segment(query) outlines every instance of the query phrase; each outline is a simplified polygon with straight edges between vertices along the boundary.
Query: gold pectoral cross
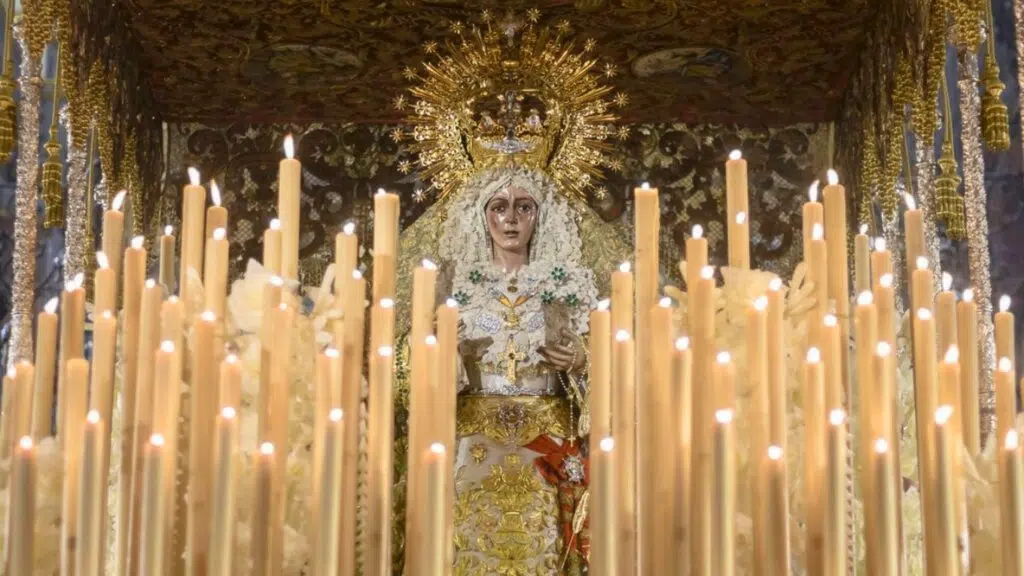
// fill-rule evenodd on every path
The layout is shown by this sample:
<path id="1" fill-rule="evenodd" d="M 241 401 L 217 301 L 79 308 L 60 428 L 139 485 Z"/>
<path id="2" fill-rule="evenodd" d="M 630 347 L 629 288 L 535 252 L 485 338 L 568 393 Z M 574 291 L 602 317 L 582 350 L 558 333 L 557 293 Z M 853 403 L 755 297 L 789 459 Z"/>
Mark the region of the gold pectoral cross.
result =
<path id="1" fill-rule="evenodd" d="M 510 338 L 504 354 L 505 376 L 509 384 L 515 384 L 518 380 L 518 363 L 526 359 L 525 353 L 520 352 L 514 338 Z"/>

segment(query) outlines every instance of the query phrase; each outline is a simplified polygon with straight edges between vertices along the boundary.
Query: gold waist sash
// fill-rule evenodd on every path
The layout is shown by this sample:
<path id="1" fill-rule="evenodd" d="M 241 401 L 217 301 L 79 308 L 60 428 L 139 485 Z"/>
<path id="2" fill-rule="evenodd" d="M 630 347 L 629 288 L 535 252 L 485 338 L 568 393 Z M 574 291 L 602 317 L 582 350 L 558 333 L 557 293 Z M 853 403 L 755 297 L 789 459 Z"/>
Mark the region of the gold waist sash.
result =
<path id="1" fill-rule="evenodd" d="M 493 441 L 509 445 L 522 446 L 531 442 L 541 435 L 548 434 L 565 439 L 569 433 L 570 413 L 567 399 L 555 396 L 511 396 L 467 395 L 459 397 L 457 408 L 457 434 L 460 438 L 475 435 L 483 435 Z"/>

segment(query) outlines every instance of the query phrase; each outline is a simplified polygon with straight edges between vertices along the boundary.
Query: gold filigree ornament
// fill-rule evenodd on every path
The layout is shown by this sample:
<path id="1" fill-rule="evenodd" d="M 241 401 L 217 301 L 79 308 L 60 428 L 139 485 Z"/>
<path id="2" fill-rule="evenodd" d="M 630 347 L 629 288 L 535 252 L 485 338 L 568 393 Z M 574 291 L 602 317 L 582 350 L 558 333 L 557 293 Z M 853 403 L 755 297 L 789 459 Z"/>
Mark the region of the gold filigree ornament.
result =
<path id="1" fill-rule="evenodd" d="M 606 140 L 619 132 L 612 124 L 617 118 L 609 109 L 627 104 L 627 97 L 609 98 L 612 88 L 599 82 L 598 60 L 588 57 L 589 50 L 577 50 L 573 41 L 566 38 L 569 29 L 564 23 L 553 29 L 537 26 L 533 14 L 522 20 L 510 15 L 499 21 L 487 17 L 482 27 L 454 24 L 449 28 L 459 39 L 446 41 L 447 55 L 439 55 L 439 60 L 426 63 L 410 91 L 416 101 L 411 103 L 412 147 L 418 154 L 423 179 L 429 181 L 442 201 L 477 172 L 510 164 L 539 170 L 551 177 L 565 196 L 585 201 L 587 190 L 603 177 L 601 167 L 610 167 Z"/>
<path id="2" fill-rule="evenodd" d="M 0 76 L 0 163 L 5 163 L 10 159 L 15 147 L 16 107 L 14 99 L 14 91 L 15 87 L 13 79 L 7 74 Z"/>

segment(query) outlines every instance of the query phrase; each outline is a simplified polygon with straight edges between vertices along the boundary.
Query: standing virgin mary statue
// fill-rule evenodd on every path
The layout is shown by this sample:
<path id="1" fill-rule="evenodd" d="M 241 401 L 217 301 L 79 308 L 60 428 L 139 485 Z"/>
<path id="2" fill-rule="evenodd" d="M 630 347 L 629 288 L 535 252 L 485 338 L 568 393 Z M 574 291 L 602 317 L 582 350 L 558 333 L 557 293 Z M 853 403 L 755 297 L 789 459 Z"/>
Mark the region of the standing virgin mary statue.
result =
<path id="1" fill-rule="evenodd" d="M 457 305 L 460 317 L 453 506 L 453 573 L 458 576 L 584 574 L 587 566 L 587 432 L 588 317 L 606 288 L 600 280 L 630 253 L 622 230 L 601 220 L 586 204 L 587 194 L 607 164 L 605 140 L 615 132 L 608 87 L 599 85 L 590 43 L 575 52 L 563 26 L 552 30 L 535 26 L 536 14 L 524 20 L 484 21 L 483 28 L 451 26 L 461 38 L 447 44 L 448 53 L 416 75 L 412 103 L 400 97 L 395 104 L 411 110 L 411 136 L 423 177 L 436 191 L 439 200 L 401 235 L 398 302 L 409 302 L 411 271 L 425 258 L 438 264 L 437 304 Z M 400 309 L 398 362 L 397 457 L 396 572 L 402 572 L 404 503 L 407 426 L 409 313 Z"/>

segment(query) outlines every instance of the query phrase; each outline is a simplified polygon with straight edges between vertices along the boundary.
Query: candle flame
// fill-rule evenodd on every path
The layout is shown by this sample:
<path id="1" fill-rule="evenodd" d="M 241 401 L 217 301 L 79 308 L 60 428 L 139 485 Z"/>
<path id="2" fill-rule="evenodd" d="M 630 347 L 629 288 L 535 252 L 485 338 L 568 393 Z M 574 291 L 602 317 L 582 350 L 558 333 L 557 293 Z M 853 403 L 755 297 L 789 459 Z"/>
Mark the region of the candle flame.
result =
<path id="1" fill-rule="evenodd" d="M 874 247 L 875 251 L 879 252 L 883 252 L 887 250 L 886 240 L 882 237 L 877 237 L 874 242 Z"/>
<path id="2" fill-rule="evenodd" d="M 282 226 L 281 223 L 280 219 L 275 218 L 270 221 L 269 226 L 270 230 L 280 230 Z"/>
<path id="3" fill-rule="evenodd" d="M 859 234 L 864 235 L 866 235 L 868 231 L 868 225 L 866 224 L 861 224 L 859 227 Z"/>
<path id="4" fill-rule="evenodd" d="M 352 274 L 353 275 L 353 279 L 358 280 L 359 280 L 363 279 L 363 275 L 361 271 L 359 270 L 354 270 Z"/>
<path id="5" fill-rule="evenodd" d="M 754 309 L 758 311 L 762 311 L 766 310 L 768 304 L 768 300 L 767 296 L 762 295 L 755 299 L 753 305 Z"/>
<path id="6" fill-rule="evenodd" d="M 717 354 L 716 359 L 717 363 L 722 364 L 727 364 L 731 362 L 731 354 L 727 351 L 722 351 Z"/>
<path id="7" fill-rule="evenodd" d="M 278 286 L 283 286 L 284 283 L 282 278 L 281 277 L 276 275 L 272 275 L 269 279 L 268 281 L 271 285 Z"/>
<path id="8" fill-rule="evenodd" d="M 1004 313 L 1009 311 L 1011 303 L 1011 299 L 1009 295 L 1004 294 L 1000 297 L 999 304 L 999 308 L 1000 312 Z"/>
<path id="9" fill-rule="evenodd" d="M 432 453 L 440 455 L 445 454 L 446 449 L 443 443 L 435 442 L 430 445 L 429 449 Z"/>
<path id="10" fill-rule="evenodd" d="M 947 404 L 941 406 L 936 410 L 935 415 L 935 421 L 936 425 L 942 426 L 946 425 L 949 421 L 953 413 L 953 407 Z"/>
<path id="11" fill-rule="evenodd" d="M 324 355 L 329 358 L 336 358 L 340 357 L 340 352 L 335 348 L 331 346 L 327 346 L 323 351 Z"/>
<path id="12" fill-rule="evenodd" d="M 609 309 L 610 307 L 610 299 L 605 298 L 605 299 L 600 300 L 597 305 L 597 309 L 600 310 L 605 311 Z"/>
<path id="13" fill-rule="evenodd" d="M 145 237 L 143 236 L 135 236 L 130 240 L 130 245 L 133 250 L 140 250 L 144 247 Z"/>
<path id="14" fill-rule="evenodd" d="M 16 375 L 17 371 L 15 367 L 16 366 L 10 366 L 5 376 L 6 379 L 13 379 Z"/>
<path id="15" fill-rule="evenodd" d="M 211 310 L 207 310 L 200 314 L 200 319 L 205 322 L 215 322 L 217 318 L 215 313 Z"/>
<path id="16" fill-rule="evenodd" d="M 102 318 L 107 319 L 113 319 L 113 314 L 111 310 L 104 310 L 102 313 Z"/>
<path id="17" fill-rule="evenodd" d="M 157 284 L 156 280 L 152 278 L 150 278 L 146 280 L 145 284 L 145 288 L 150 289 L 155 288 Z"/>
<path id="18" fill-rule="evenodd" d="M 222 200 L 220 191 L 218 186 L 215 180 L 212 180 L 210 185 L 211 195 L 212 201 L 215 206 L 221 206 Z"/>
<path id="19" fill-rule="evenodd" d="M 45 313 L 52 314 L 56 312 L 58 305 L 58 298 L 54 297 L 47 301 L 47 302 L 44 306 Z"/>
<path id="20" fill-rule="evenodd" d="M 98 251 L 95 256 L 97 264 L 99 268 L 109 268 L 109 260 L 106 254 L 102 251 Z"/>
<path id="21" fill-rule="evenodd" d="M 622 262 L 619 267 L 619 271 L 625 273 L 629 273 L 631 270 L 631 266 L 629 262 Z"/>
<path id="22" fill-rule="evenodd" d="M 818 201 L 819 191 L 819 182 L 820 181 L 816 180 L 810 185 L 808 194 L 809 196 L 809 201 L 813 203 Z"/>
<path id="23" fill-rule="evenodd" d="M 823 321 L 825 326 L 830 327 L 834 327 L 838 325 L 837 317 L 832 314 L 825 314 Z"/>
<path id="24" fill-rule="evenodd" d="M 224 227 L 219 227 L 214 230 L 211 237 L 215 240 L 224 240 L 226 237 L 226 231 Z"/>
<path id="25" fill-rule="evenodd" d="M 974 292 L 972 288 L 968 288 L 963 291 L 962 296 L 962 300 L 966 302 L 973 302 L 974 296 Z"/>
<path id="26" fill-rule="evenodd" d="M 827 181 L 830 186 L 834 186 L 838 184 L 839 180 L 837 172 L 833 169 L 827 169 Z"/>
<path id="27" fill-rule="evenodd" d="M 693 226 L 691 234 L 694 239 L 702 239 L 704 231 L 702 226 L 699 223 Z"/>
<path id="28" fill-rule="evenodd" d="M 294 140 L 291 134 L 287 134 L 284 139 L 283 146 L 286 158 L 289 159 L 293 159 L 295 151 Z"/>
<path id="29" fill-rule="evenodd" d="M 390 298 L 382 298 L 379 303 L 380 307 L 386 309 L 393 308 L 395 304 L 394 300 Z"/>
<path id="30" fill-rule="evenodd" d="M 344 225 L 342 230 L 345 235 L 353 235 L 355 231 L 355 224 L 350 221 Z"/>
<path id="31" fill-rule="evenodd" d="M 33 440 L 31 436 L 25 436 L 21 437 L 19 441 L 19 446 L 23 451 L 27 451 L 33 449 Z"/>
<path id="32" fill-rule="evenodd" d="M 739 160 L 742 158 L 742 154 L 741 150 L 737 149 L 733 149 L 729 154 L 729 159 L 732 160 Z"/>
<path id="33" fill-rule="evenodd" d="M 391 357 L 393 354 L 393 350 L 391 346 L 379 346 L 377 354 L 382 357 Z"/>
<path id="34" fill-rule="evenodd" d="M 332 408 L 329 413 L 329 420 L 333 422 L 340 422 L 343 418 L 343 410 L 339 408 Z"/>
<path id="35" fill-rule="evenodd" d="M 783 283 L 780 277 L 774 277 L 769 283 L 769 290 L 774 291 L 772 292 L 777 292 L 782 289 Z"/>
<path id="36" fill-rule="evenodd" d="M 167 236 L 171 236 L 173 235 L 174 227 L 170 225 L 166 225 L 164 228 L 164 235 Z"/>
<path id="37" fill-rule="evenodd" d="M 83 285 L 85 276 L 83 272 L 78 272 L 72 280 L 68 288 L 70 292 L 70 290 L 74 290 L 79 288 Z"/>
<path id="38" fill-rule="evenodd" d="M 857 305 L 869 305 L 873 303 L 873 294 L 869 291 L 865 290 L 858 294 L 857 301 Z"/>
<path id="39" fill-rule="evenodd" d="M 701 279 L 712 279 L 714 275 L 714 267 L 710 266 L 704 266 L 701 271 Z"/>
<path id="40" fill-rule="evenodd" d="M 1005 357 L 1001 357 L 998 362 L 998 369 L 1000 372 L 1009 373 L 1012 369 L 1012 364 L 1009 358 Z"/>
<path id="41" fill-rule="evenodd" d="M 445 303 L 448 308 L 457 308 L 458 306 L 458 301 L 453 298 L 447 298 Z"/>
<path id="42" fill-rule="evenodd" d="M 910 210 L 917 210 L 916 202 L 912 195 L 908 193 L 904 193 L 904 199 L 909 211 Z"/>
<path id="43" fill-rule="evenodd" d="M 270 442 L 263 442 L 260 446 L 260 451 L 262 455 L 269 456 L 274 454 L 274 445 Z"/>
<path id="44" fill-rule="evenodd" d="M 892 351 L 891 345 L 888 342 L 882 341 L 877 343 L 876 348 L 876 355 L 882 357 L 890 356 Z"/>
<path id="45" fill-rule="evenodd" d="M 601 451 L 606 452 L 611 452 L 614 448 L 614 439 L 611 437 L 605 437 L 600 440 L 599 445 Z"/>
<path id="46" fill-rule="evenodd" d="M 893 286 L 894 278 L 891 273 L 887 273 L 882 275 L 879 279 L 879 286 L 886 288 L 890 288 Z"/>
<path id="47" fill-rule="evenodd" d="M 690 346 L 690 339 L 687 337 L 681 337 L 675 340 L 675 348 L 678 350 L 687 350 Z"/>
<path id="48" fill-rule="evenodd" d="M 382 187 L 377 189 L 376 194 L 378 196 L 382 196 L 386 194 L 386 190 Z"/>
<path id="49" fill-rule="evenodd" d="M 782 459 L 783 454 L 783 450 L 780 446 L 776 445 L 772 445 L 768 447 L 767 455 L 769 459 L 774 461 L 778 461 Z"/>
<path id="50" fill-rule="evenodd" d="M 916 260 L 916 268 L 919 270 L 923 270 L 928 268 L 929 262 L 927 258 L 920 255 Z"/>
<path id="51" fill-rule="evenodd" d="M 1017 431 L 1012 429 L 1007 432 L 1004 442 L 1004 447 L 1006 450 L 1010 450 L 1014 451 L 1018 449 L 1019 445 L 1019 435 Z"/>
<path id="52" fill-rule="evenodd" d="M 224 406 L 221 411 L 221 415 L 222 419 L 227 420 L 232 420 L 236 417 L 237 413 L 235 408 L 230 406 Z"/>
<path id="53" fill-rule="evenodd" d="M 115 211 L 121 211 L 127 191 L 123 189 L 124 190 L 119 191 L 113 200 L 111 208 Z"/>
<path id="54" fill-rule="evenodd" d="M 428 335 L 425 339 L 425 344 L 428 346 L 436 346 L 437 344 L 437 339 L 435 335 L 431 334 L 432 335 Z"/>
<path id="55" fill-rule="evenodd" d="M 662 297 L 659 301 L 659 307 L 663 308 L 667 308 L 671 307 L 671 302 L 672 304 L 671 298 L 667 297 Z"/>
<path id="56" fill-rule="evenodd" d="M 747 219 L 747 214 L 744 210 L 736 213 L 735 218 L 736 223 L 741 225 L 745 223 Z"/>
<path id="57" fill-rule="evenodd" d="M 225 362 L 229 364 L 236 364 L 238 361 L 238 357 L 237 355 L 232 353 L 232 354 L 227 355 L 225 359 Z"/>
<path id="58" fill-rule="evenodd" d="M 823 228 L 821 224 L 815 223 L 812 228 L 812 240 L 822 240 L 824 236 Z"/>
<path id="59" fill-rule="evenodd" d="M 715 419 L 717 423 L 722 424 L 728 424 L 732 422 L 734 414 L 734 411 L 731 409 L 722 409 L 715 412 Z"/>
<path id="60" fill-rule="evenodd" d="M 931 310 L 927 308 L 919 308 L 917 312 L 917 316 L 919 320 L 926 321 L 931 320 L 933 316 Z"/>
<path id="61" fill-rule="evenodd" d="M 944 358 L 944 362 L 948 364 L 957 363 L 959 360 L 959 350 L 957 346 L 953 345 L 947 349 Z"/>
<path id="62" fill-rule="evenodd" d="M 841 409 L 832 409 L 829 414 L 829 421 L 832 426 L 839 426 L 845 423 L 847 415 L 845 411 Z"/>
<path id="63" fill-rule="evenodd" d="M 947 291 L 951 290 L 953 281 L 952 275 L 947 272 L 942 272 L 942 278 L 941 282 L 943 291 Z"/>
<path id="64" fill-rule="evenodd" d="M 201 181 L 200 174 L 199 170 L 194 167 L 188 167 L 187 171 L 190 183 L 193 186 L 199 186 Z"/>
<path id="65" fill-rule="evenodd" d="M 422 267 L 428 270 L 437 270 L 437 265 L 432 261 L 428 259 L 424 259 L 421 263 Z"/>
<path id="66" fill-rule="evenodd" d="M 625 330 L 619 330 L 616 334 L 616 340 L 620 342 L 624 342 L 630 340 L 630 333 Z"/>
<path id="67" fill-rule="evenodd" d="M 100 413 L 96 410 L 90 410 L 87 414 L 86 420 L 92 424 L 97 424 L 101 421 Z"/>
<path id="68" fill-rule="evenodd" d="M 285 302 L 280 302 L 278 306 L 278 310 L 283 311 L 287 311 L 288 309 L 288 304 Z"/>
<path id="69" fill-rule="evenodd" d="M 816 347 L 810 347 L 807 352 L 806 359 L 808 363 L 819 363 L 821 360 L 821 355 L 820 350 Z"/>
<path id="70" fill-rule="evenodd" d="M 173 341 L 169 340 L 165 340 L 161 342 L 160 348 L 162 352 L 169 353 L 174 352 L 176 347 Z"/>
<path id="71" fill-rule="evenodd" d="M 889 450 L 889 445 L 886 439 L 882 438 L 877 438 L 874 444 L 874 449 L 877 454 L 886 454 Z"/>
<path id="72" fill-rule="evenodd" d="M 640 187 L 643 190 L 650 190 L 650 186 L 648 182 L 643 182 Z"/>

